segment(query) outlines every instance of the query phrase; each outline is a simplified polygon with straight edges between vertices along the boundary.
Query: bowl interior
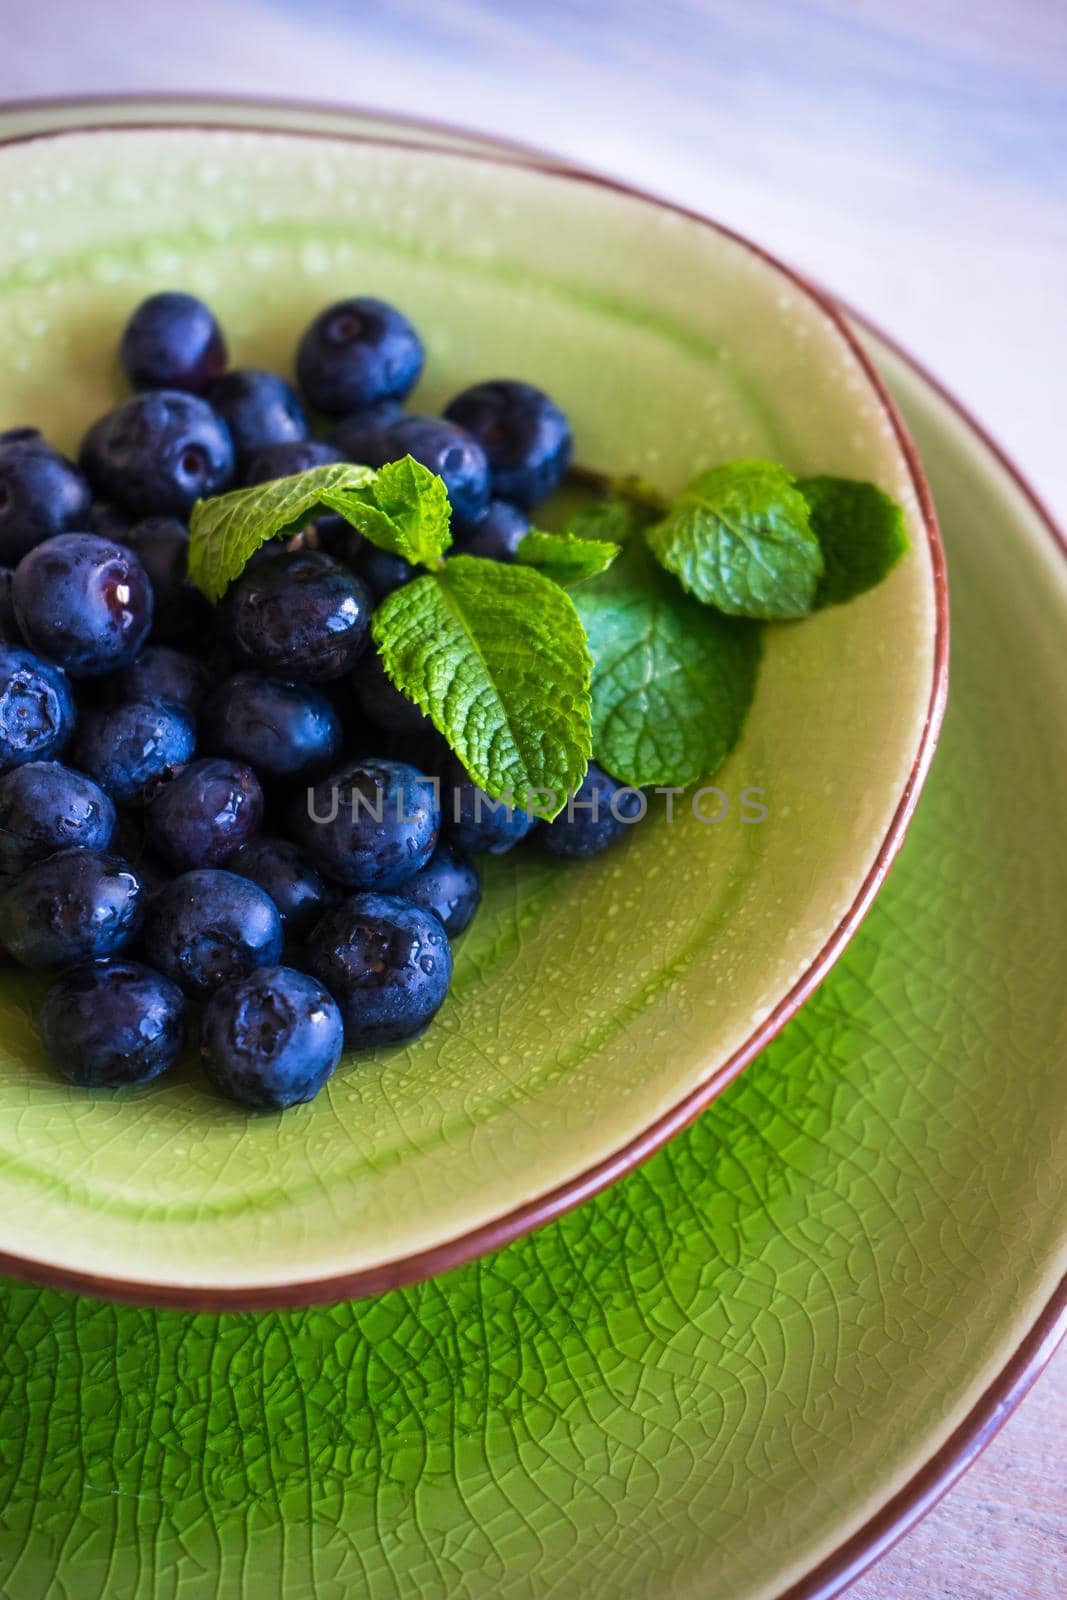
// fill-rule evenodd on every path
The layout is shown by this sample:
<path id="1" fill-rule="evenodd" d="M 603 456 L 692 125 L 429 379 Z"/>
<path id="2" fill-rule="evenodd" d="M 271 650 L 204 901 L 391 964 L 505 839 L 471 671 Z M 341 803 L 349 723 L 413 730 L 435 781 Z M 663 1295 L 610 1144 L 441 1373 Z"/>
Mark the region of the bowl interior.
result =
<path id="1" fill-rule="evenodd" d="M 9 225 L 0 241 L 0 427 L 32 421 L 72 449 L 88 421 L 123 393 L 114 354 L 124 318 L 146 292 L 179 285 L 208 297 L 226 327 L 234 362 L 290 369 L 297 334 L 315 310 L 340 293 L 376 292 L 408 310 L 428 343 L 427 372 L 413 403 L 430 411 L 477 377 L 517 374 L 549 388 L 571 414 L 583 464 L 645 475 L 669 490 L 716 460 L 766 453 L 801 471 L 872 477 L 905 505 L 913 548 L 885 585 L 849 606 L 769 631 L 758 693 L 742 743 L 719 775 L 700 822 L 684 802 L 669 823 L 661 812 L 605 858 L 567 870 L 528 850 L 488 866 L 485 907 L 458 946 L 454 992 L 429 1033 L 412 1045 L 346 1061 L 317 1102 L 279 1117 L 251 1117 L 208 1093 L 192 1064 L 141 1090 L 96 1095 L 66 1087 L 45 1064 L 34 1028 L 38 981 L 7 972 L 0 987 L 0 1250 L 57 1267 L 152 1285 L 233 1289 L 354 1273 L 425 1250 L 511 1211 L 623 1146 L 726 1064 L 805 972 L 856 900 L 877 856 L 914 766 L 930 703 L 936 627 L 931 553 L 908 463 L 875 387 L 836 323 L 787 275 L 746 246 L 696 221 L 607 188 L 465 156 L 382 144 L 190 128 L 64 134 L 0 150 L 0 185 Z M 741 791 L 760 788 L 768 819 L 746 823 Z"/>

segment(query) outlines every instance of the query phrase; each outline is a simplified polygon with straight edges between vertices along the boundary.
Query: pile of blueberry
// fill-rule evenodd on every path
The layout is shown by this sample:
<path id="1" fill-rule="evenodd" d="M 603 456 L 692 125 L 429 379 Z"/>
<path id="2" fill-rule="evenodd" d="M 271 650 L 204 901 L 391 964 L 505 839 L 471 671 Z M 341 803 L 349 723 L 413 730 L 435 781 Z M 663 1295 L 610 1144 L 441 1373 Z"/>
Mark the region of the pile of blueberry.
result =
<path id="1" fill-rule="evenodd" d="M 424 362 L 419 336 L 405 317 L 383 302 L 361 297 L 330 306 L 311 323 L 296 352 L 299 393 L 277 373 L 228 367 L 225 341 L 211 310 L 187 294 L 160 293 L 137 307 L 122 336 L 121 364 L 136 393 L 90 426 L 76 466 L 29 427 L 0 433 L 0 940 L 9 959 L 58 976 L 43 1000 L 40 1032 L 51 1059 L 72 1082 L 92 1087 L 147 1082 L 183 1049 L 189 1001 L 202 1003 L 199 1046 L 207 1079 L 243 1105 L 278 1108 L 312 1098 L 343 1053 L 414 1036 L 444 1001 L 452 970 L 451 939 L 470 924 L 482 892 L 471 854 L 505 852 L 531 831 L 558 857 L 582 858 L 603 849 L 625 826 L 608 805 L 619 787 L 594 765 L 573 812 L 548 825 L 487 803 L 421 712 L 389 682 L 368 638 L 374 604 L 413 575 L 406 562 L 370 547 L 342 520 L 325 519 L 298 540 L 260 551 L 217 608 L 186 580 L 187 517 L 196 499 L 346 458 L 375 467 L 409 453 L 444 479 L 454 508 L 455 549 L 509 561 L 528 526 L 527 513 L 557 487 L 571 457 L 568 421 L 547 395 L 520 381 L 483 382 L 456 396 L 441 419 L 403 411 Z M 327 438 L 312 437 L 309 410 L 328 427 Z"/>

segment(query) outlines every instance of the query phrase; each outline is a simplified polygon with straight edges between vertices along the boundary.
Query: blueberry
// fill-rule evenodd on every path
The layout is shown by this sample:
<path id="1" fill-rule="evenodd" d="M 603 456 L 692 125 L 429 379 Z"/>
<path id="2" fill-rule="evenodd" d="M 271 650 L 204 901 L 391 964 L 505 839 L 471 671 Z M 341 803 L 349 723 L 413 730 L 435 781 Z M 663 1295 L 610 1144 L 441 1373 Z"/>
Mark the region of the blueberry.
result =
<path id="1" fill-rule="evenodd" d="M 359 704 L 365 716 L 385 730 L 407 736 L 421 736 L 434 726 L 414 702 L 394 685 L 387 675 L 376 648 L 366 652 L 353 670 L 353 679 Z"/>
<path id="2" fill-rule="evenodd" d="M 40 1013 L 40 1030 L 45 1051 L 63 1075 L 81 1087 L 110 1088 L 148 1082 L 161 1074 L 178 1057 L 185 1040 L 185 1001 L 179 989 L 165 977 L 138 962 L 121 958 L 88 960 L 65 971 L 47 992 Z"/>
<path id="3" fill-rule="evenodd" d="M 216 613 L 205 597 L 187 578 L 189 535 L 184 523 L 173 517 L 152 517 L 140 521 L 129 529 L 124 542 L 140 560 L 150 579 L 154 597 L 152 635 L 154 642 L 166 644 L 194 638 L 200 645 L 213 633 Z"/>
<path id="4" fill-rule="evenodd" d="M 384 302 L 367 296 L 336 302 L 318 315 L 303 335 L 297 354 L 297 380 L 310 406 L 324 413 L 341 416 L 386 399 L 402 399 L 415 385 L 423 366 L 424 348 L 413 326 L 402 314 Z"/>
<path id="5" fill-rule="evenodd" d="M 326 913 L 311 935 L 307 952 L 310 969 L 338 1000 L 344 1021 L 346 1046 L 356 1050 L 407 1039 L 422 1031 L 440 1007 L 447 993 L 452 973 L 452 950 L 443 926 L 433 913 L 393 894 L 361 893 L 344 900 L 338 907 Z"/>
<path id="6" fill-rule="evenodd" d="M 234 477 L 234 448 L 226 425 L 203 399 L 170 388 L 138 395 L 101 417 L 90 429 L 81 445 L 80 463 L 99 497 L 114 502 L 135 517 L 164 515 L 186 518 L 197 499 L 217 495 L 230 487 Z"/>
<path id="7" fill-rule="evenodd" d="M 381 436 L 382 461 L 398 460 L 408 454 L 444 480 L 455 517 L 463 519 L 475 519 L 484 511 L 490 499 L 490 469 L 485 450 L 474 437 L 456 424 L 433 417 L 405 416 L 385 429 Z"/>
<path id="8" fill-rule="evenodd" d="M 172 291 L 154 294 L 140 304 L 129 319 L 120 342 L 120 360 L 127 379 L 135 389 L 171 389 L 200 394 L 226 369 L 227 353 L 224 339 L 211 310 L 190 294 Z"/>
<path id="9" fill-rule="evenodd" d="M 150 581 L 138 558 L 128 549 L 89 533 L 70 533 L 46 541 L 24 556 L 15 571 L 13 594 L 15 613 L 23 633 L 34 649 L 63 666 L 74 677 L 96 677 L 133 662 L 151 628 L 153 600 Z"/>
<path id="10" fill-rule="evenodd" d="M 205 750 L 235 757 L 252 765 L 262 780 L 303 778 L 323 772 L 338 755 L 341 743 L 341 726 L 336 713 L 327 698 L 308 686 L 264 677 L 254 672 L 240 672 L 225 680 L 213 693 L 203 709 L 201 728 Z"/>
<path id="11" fill-rule="evenodd" d="M 519 508 L 503 500 L 492 500 L 480 516 L 470 521 L 457 521 L 453 529 L 454 535 L 453 553 L 468 554 L 504 562 L 514 561 L 519 544 L 529 530 L 529 519 Z"/>
<path id="12" fill-rule="evenodd" d="M 63 850 L 33 863 L 7 885 L 0 897 L 0 941 L 19 962 L 35 968 L 61 967 L 118 952 L 138 934 L 144 915 L 144 892 L 139 878 L 129 863 L 114 855 L 77 848 Z"/>
<path id="13" fill-rule="evenodd" d="M 252 768 L 226 758 L 194 760 L 161 789 L 147 810 L 146 837 L 151 850 L 181 870 L 215 866 L 243 844 L 256 832 L 263 814 L 263 795 Z"/>
<path id="14" fill-rule="evenodd" d="M 225 864 L 227 869 L 256 883 L 270 896 L 279 910 L 287 937 L 302 941 L 325 911 L 337 903 L 340 894 L 311 864 L 297 847 L 285 840 L 259 835 L 228 858 Z"/>
<path id="15" fill-rule="evenodd" d="M 351 667 L 363 648 L 368 635 L 372 602 L 366 586 L 358 577 L 319 551 L 300 551 L 270 556 L 240 577 L 227 598 L 227 614 L 232 637 L 240 654 L 254 666 L 267 673 L 316 681 L 338 677 Z"/>
<path id="16" fill-rule="evenodd" d="M 541 503 L 558 488 L 570 464 L 573 447 L 571 428 L 564 414 L 544 392 L 530 384 L 514 380 L 496 380 L 473 385 L 454 398 L 443 414 L 479 440 L 488 455 L 494 496 L 529 509 Z"/>
<path id="17" fill-rule="evenodd" d="M 245 466 L 242 479 L 245 486 L 253 486 L 260 483 L 298 474 L 320 466 L 335 464 L 343 459 L 339 451 L 323 441 L 304 438 L 264 445 L 255 451 Z"/>
<path id="18" fill-rule="evenodd" d="M 200 1052 L 207 1079 L 224 1094 L 246 1107 L 279 1110 L 311 1100 L 331 1076 L 343 1051 L 343 1023 L 337 1004 L 319 982 L 307 974 L 286 966 L 259 969 L 241 981 L 228 983 L 216 991 L 206 1005 L 201 1025 Z"/>
<path id="19" fill-rule="evenodd" d="M 59 753 L 67 743 L 75 723 L 75 707 L 67 677 L 61 669 L 19 646 L 0 644 L 0 773 L 26 762 L 46 759 Z"/>
<path id="20" fill-rule="evenodd" d="M 86 479 L 73 463 L 40 440 L 0 445 L 0 562 L 14 564 L 39 543 L 56 535 L 87 527 L 90 514 L 91 493 Z"/>
<path id="21" fill-rule="evenodd" d="M 150 799 L 158 785 L 191 760 L 196 749 L 196 734 L 190 713 L 164 701 L 135 701 L 84 713 L 80 719 L 71 752 L 72 759 L 118 804 L 127 805 Z"/>
<path id="22" fill-rule="evenodd" d="M 365 543 L 353 562 L 355 569 L 377 603 L 417 575 L 417 568 L 402 557 Z"/>
<path id="23" fill-rule="evenodd" d="M 435 914 L 451 938 L 465 930 L 473 919 L 481 900 L 480 877 L 474 865 L 459 849 L 447 842 L 441 842 L 427 865 L 396 890 L 397 895 Z"/>
<path id="24" fill-rule="evenodd" d="M 389 457 L 383 453 L 382 436 L 385 429 L 399 420 L 404 414 L 403 405 L 396 399 L 385 399 L 341 419 L 331 431 L 331 441 L 342 457 L 350 461 L 374 467 L 382 465 Z"/>
<path id="25" fill-rule="evenodd" d="M 428 861 L 436 845 L 440 827 L 440 810 L 433 782 L 415 768 L 404 763 L 372 758 L 354 761 L 319 782 L 293 805 L 293 832 L 314 863 L 330 877 L 349 887 L 390 889 L 404 882 Z"/>
<path id="26" fill-rule="evenodd" d="M 533 827 L 536 819 L 524 811 L 508 806 L 504 800 L 495 801 L 474 784 L 458 759 L 453 758 L 445 765 L 441 780 L 442 814 L 449 839 L 462 849 L 474 853 L 503 854 L 515 846 Z"/>
<path id="27" fill-rule="evenodd" d="M 92 779 L 55 761 L 38 761 L 22 764 L 0 778 L 0 872 L 16 875 L 32 863 L 67 847 L 105 851 L 111 842 L 117 814 L 111 800 Z"/>
<path id="28" fill-rule="evenodd" d="M 13 569 L 6 567 L 0 567 L 0 643 L 19 645 L 25 643 L 14 611 L 12 587 L 14 575 Z"/>
<path id="29" fill-rule="evenodd" d="M 233 369 L 212 383 L 207 398 L 229 428 L 238 462 L 242 464 L 263 448 L 306 440 L 309 432 L 307 419 L 296 392 L 280 375 L 259 368 Z"/>
<path id="30" fill-rule="evenodd" d="M 191 656 L 164 646 L 150 645 L 144 649 L 133 664 L 123 670 L 118 679 L 118 688 L 123 699 L 134 701 L 158 700 L 181 707 L 196 716 L 210 688 L 210 674 L 205 664 Z"/>
<path id="31" fill-rule="evenodd" d="M 145 922 L 144 942 L 149 961 L 191 997 L 204 999 L 225 983 L 243 978 L 259 967 L 276 965 L 283 949 L 283 930 L 280 915 L 271 898 L 256 884 L 225 870 L 207 869 L 186 872 L 165 886 L 149 909 Z"/>
<path id="32" fill-rule="evenodd" d="M 640 820 L 645 808 L 644 798 L 638 791 L 613 779 L 595 762 L 591 762 L 578 792 L 568 801 L 568 807 L 540 830 L 540 838 L 545 848 L 561 858 L 582 859 L 598 854 L 622 835 L 627 827 Z"/>

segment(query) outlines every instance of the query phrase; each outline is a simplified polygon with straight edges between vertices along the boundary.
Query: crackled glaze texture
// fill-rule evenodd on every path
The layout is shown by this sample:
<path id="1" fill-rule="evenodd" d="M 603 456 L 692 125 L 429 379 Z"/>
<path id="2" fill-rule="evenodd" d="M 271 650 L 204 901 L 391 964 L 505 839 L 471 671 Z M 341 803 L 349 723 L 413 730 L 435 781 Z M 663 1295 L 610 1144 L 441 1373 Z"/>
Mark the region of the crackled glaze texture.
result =
<path id="1" fill-rule="evenodd" d="M 947 408 L 883 352 L 933 475 L 949 547 L 956 604 L 954 699 L 927 792 L 885 892 L 833 974 L 797 1019 L 696 1125 L 637 1173 L 558 1223 L 444 1279 L 368 1302 L 282 1315 L 201 1317 L 123 1309 L 7 1283 L 0 1299 L 0 1591 L 19 1600 L 311 1600 L 446 1600 L 707 1600 L 770 1600 L 844 1538 L 936 1449 L 973 1403 L 1046 1300 L 1064 1268 L 1065 1019 L 1054 967 L 1066 933 L 1067 846 L 1056 822 L 1067 804 L 1067 699 L 1059 660 L 1067 614 L 1067 570 L 1026 501 Z"/>
<path id="2" fill-rule="evenodd" d="M 253 1119 L 205 1094 L 193 1069 L 119 1100 L 68 1090 L 44 1068 L 19 978 L 5 977 L 0 1087 L 0 1247 L 23 1256 L 135 1281 L 232 1287 L 350 1273 L 448 1240 L 557 1186 L 635 1137 L 724 1063 L 800 977 L 853 902 L 883 840 L 913 765 L 930 698 L 934 636 L 930 555 L 906 464 L 877 392 L 833 321 L 794 283 L 744 247 L 694 221 L 607 190 L 447 154 L 246 133 L 150 131 L 75 135 L 0 151 L 0 185 L 11 224 L 0 242 L 1 421 L 39 420 L 65 445 L 115 396 L 115 375 L 107 358 L 130 307 L 147 291 L 180 283 L 216 308 L 238 363 L 288 368 L 298 331 L 324 302 L 357 288 L 385 293 L 410 313 L 428 340 L 427 374 L 414 400 L 429 409 L 472 380 L 503 370 L 521 373 L 566 401 L 584 463 L 638 471 L 670 489 L 713 458 L 770 453 L 797 469 L 873 477 L 905 503 L 914 549 L 884 586 L 855 603 L 769 635 L 759 694 L 742 743 L 718 779 L 733 805 L 721 824 L 654 821 L 611 855 L 573 871 L 528 854 L 491 865 L 480 921 L 459 948 L 453 993 L 434 1026 L 416 1045 L 343 1065 L 318 1101 L 279 1120 Z M 764 788 L 768 823 L 740 822 L 742 788 Z"/>

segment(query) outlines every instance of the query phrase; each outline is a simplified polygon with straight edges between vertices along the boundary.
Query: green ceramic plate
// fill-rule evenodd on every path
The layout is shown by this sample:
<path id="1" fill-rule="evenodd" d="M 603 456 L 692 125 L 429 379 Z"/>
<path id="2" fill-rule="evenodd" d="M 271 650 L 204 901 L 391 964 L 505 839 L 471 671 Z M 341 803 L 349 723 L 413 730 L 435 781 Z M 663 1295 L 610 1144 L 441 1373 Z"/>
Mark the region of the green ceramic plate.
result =
<path id="1" fill-rule="evenodd" d="M 421 1041 L 345 1065 L 314 1104 L 279 1118 L 250 1116 L 209 1093 L 194 1065 L 135 1092 L 85 1094 L 47 1070 L 33 1028 L 36 986 L 12 973 L 0 985 L 0 1250 L 56 1281 L 189 1305 L 289 1304 L 328 1299 L 416 1277 L 513 1234 L 617 1176 L 694 1114 L 772 1034 L 821 976 L 872 898 L 916 797 L 940 717 L 945 624 L 936 539 L 913 454 L 874 375 L 834 312 L 753 248 L 702 222 L 603 185 L 408 143 L 189 127 L 71 132 L 0 149 L 0 188 L 10 225 L 0 242 L 0 424 L 33 419 L 70 447 L 117 392 L 112 353 L 128 311 L 145 293 L 175 283 L 204 293 L 221 315 L 236 361 L 284 368 L 311 313 L 356 284 L 389 294 L 427 334 L 428 370 L 414 402 L 429 410 L 476 377 L 513 370 L 565 398 L 585 465 L 635 471 L 671 489 L 711 460 L 770 454 L 798 470 L 874 478 L 905 504 L 913 549 L 882 587 L 805 625 L 769 629 L 758 693 L 743 739 L 702 804 L 658 815 L 609 856 L 574 871 L 524 851 L 492 865 L 482 915 L 459 947 L 453 994 Z M 768 820 L 745 822 L 744 790 L 760 791 Z"/>
<path id="2" fill-rule="evenodd" d="M 0 1590 L 10 1600 L 380 1600 L 804 1600 L 833 1593 L 962 1466 L 1051 1348 L 1066 1319 L 1067 1207 L 1061 1176 L 1067 1151 L 1067 1029 L 1059 964 L 1067 930 L 1067 690 L 1062 669 L 1067 563 L 1038 507 L 972 425 L 904 359 L 869 341 L 922 449 L 941 512 L 954 592 L 953 700 L 926 794 L 883 895 L 832 975 L 770 1049 L 692 1127 L 639 1171 L 559 1222 L 443 1279 L 360 1303 L 286 1314 L 203 1316 L 126 1309 L 10 1283 L 0 1299 Z"/>

